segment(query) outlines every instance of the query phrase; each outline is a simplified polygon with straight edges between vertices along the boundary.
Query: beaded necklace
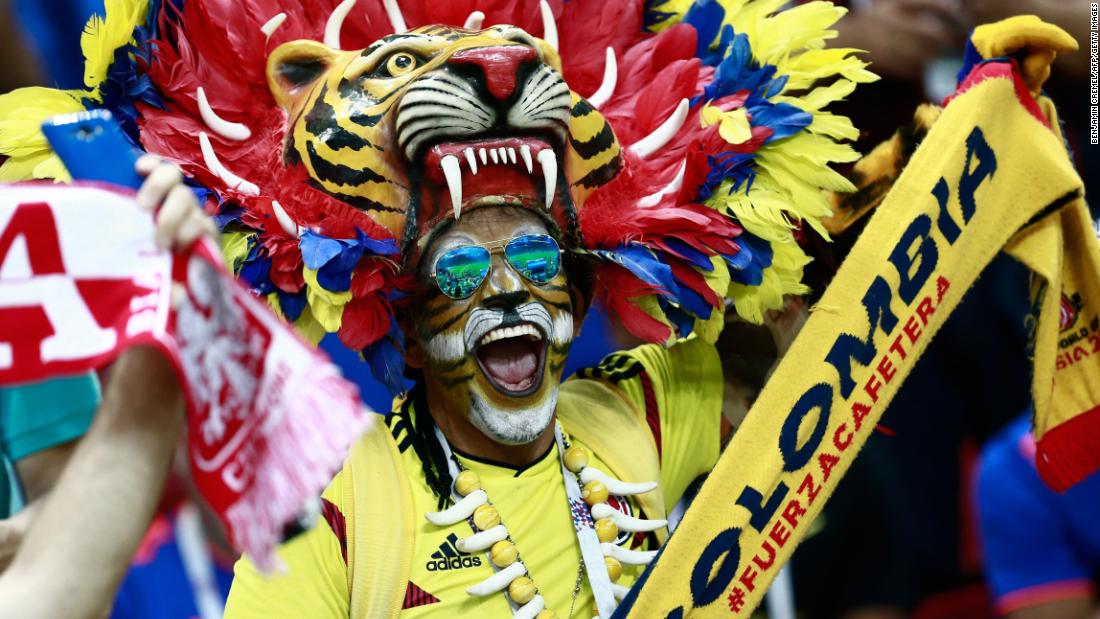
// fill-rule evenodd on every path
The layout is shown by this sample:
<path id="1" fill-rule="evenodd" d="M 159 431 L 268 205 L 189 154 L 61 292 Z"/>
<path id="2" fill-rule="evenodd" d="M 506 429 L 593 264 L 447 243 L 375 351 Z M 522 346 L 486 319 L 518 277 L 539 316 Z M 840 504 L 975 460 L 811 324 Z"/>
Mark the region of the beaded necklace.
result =
<path id="1" fill-rule="evenodd" d="M 646 520 L 630 517 L 607 504 L 610 494 L 624 496 L 648 492 L 656 488 L 656 482 L 628 483 L 615 479 L 588 464 L 588 452 L 584 447 L 571 446 L 560 425 L 555 424 L 555 438 L 571 514 L 582 556 L 573 597 L 573 604 L 580 590 L 583 575 L 587 574 L 595 599 L 594 615 L 610 618 L 618 601 L 624 597 L 629 588 L 614 584 L 621 576 L 623 564 L 637 565 L 648 564 L 657 551 L 631 551 L 614 544 L 620 529 L 629 532 L 657 530 L 667 525 L 666 520 Z M 456 546 L 463 552 L 485 551 L 494 574 L 466 590 L 471 596 L 483 596 L 503 591 L 516 619 L 550 619 L 558 616 L 546 604 L 536 585 L 527 573 L 527 569 L 496 508 L 491 504 L 475 471 L 465 469 L 454 455 L 442 431 L 436 426 L 435 432 L 446 459 L 451 476 L 454 505 L 443 511 L 426 513 L 428 520 L 438 526 L 449 526 L 466 519 L 474 532 L 471 536 L 459 540 Z"/>

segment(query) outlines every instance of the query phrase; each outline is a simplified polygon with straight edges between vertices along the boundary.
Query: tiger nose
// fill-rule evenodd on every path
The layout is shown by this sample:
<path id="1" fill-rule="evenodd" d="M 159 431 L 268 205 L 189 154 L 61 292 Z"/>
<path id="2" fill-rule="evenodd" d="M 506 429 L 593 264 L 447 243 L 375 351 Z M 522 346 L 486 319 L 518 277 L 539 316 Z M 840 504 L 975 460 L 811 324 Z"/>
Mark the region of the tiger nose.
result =
<path id="1" fill-rule="evenodd" d="M 537 55 L 534 49 L 526 45 L 509 45 L 505 46 L 484 47 L 462 50 L 451 56 L 450 61 L 459 64 L 472 64 L 481 67 L 489 93 L 497 99 L 503 101 L 510 97 L 514 91 L 518 67 L 521 62 L 536 59 Z"/>

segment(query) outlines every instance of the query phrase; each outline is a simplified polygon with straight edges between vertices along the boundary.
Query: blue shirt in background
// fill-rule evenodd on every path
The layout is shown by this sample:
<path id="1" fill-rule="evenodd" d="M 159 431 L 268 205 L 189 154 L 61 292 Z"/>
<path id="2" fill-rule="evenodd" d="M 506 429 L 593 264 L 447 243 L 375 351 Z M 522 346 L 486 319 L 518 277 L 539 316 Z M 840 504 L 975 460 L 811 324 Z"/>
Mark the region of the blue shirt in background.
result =
<path id="1" fill-rule="evenodd" d="M 1035 443 L 1030 433 L 1031 417 L 1030 412 L 1011 424 L 987 443 L 980 460 L 976 490 L 987 581 L 999 612 L 1003 615 L 1018 609 L 1063 599 L 1093 596 L 1100 569 L 1100 526 L 1096 523 L 1100 510 L 1100 475 L 1094 474 L 1063 494 L 1056 493 L 1042 482 L 1035 467 Z"/>

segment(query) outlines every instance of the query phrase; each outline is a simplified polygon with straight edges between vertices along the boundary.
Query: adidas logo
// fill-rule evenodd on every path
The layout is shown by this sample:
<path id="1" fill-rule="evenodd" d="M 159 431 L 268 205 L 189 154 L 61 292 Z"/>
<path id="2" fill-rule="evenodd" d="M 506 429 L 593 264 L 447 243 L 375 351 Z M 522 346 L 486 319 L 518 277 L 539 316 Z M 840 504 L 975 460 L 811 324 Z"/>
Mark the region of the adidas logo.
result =
<path id="1" fill-rule="evenodd" d="M 434 553 L 426 564 L 427 571 L 431 572 L 452 570 L 473 567 L 479 567 L 483 564 L 481 558 L 459 550 L 456 545 L 458 539 L 456 534 L 451 533 Z"/>

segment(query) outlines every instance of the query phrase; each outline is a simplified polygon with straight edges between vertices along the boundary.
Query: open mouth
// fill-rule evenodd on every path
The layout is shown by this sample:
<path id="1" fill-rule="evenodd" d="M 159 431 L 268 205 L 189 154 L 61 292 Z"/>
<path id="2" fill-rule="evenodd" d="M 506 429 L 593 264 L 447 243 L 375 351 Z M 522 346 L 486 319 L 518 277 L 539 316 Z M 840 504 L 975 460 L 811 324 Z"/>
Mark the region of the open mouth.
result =
<path id="1" fill-rule="evenodd" d="M 546 338 L 532 323 L 520 323 L 507 326 L 500 326 L 485 334 L 478 340 L 475 353 L 482 372 L 496 389 L 507 396 L 522 397 L 534 393 L 541 385 L 546 354 Z"/>
<path id="2" fill-rule="evenodd" d="M 463 208 L 485 204 L 493 204 L 551 208 L 558 194 L 559 158 L 550 142 L 538 137 L 514 137 L 487 138 L 439 143 L 429 148 L 422 157 L 426 180 L 422 199 L 447 200 L 456 218 L 460 217 Z"/>

